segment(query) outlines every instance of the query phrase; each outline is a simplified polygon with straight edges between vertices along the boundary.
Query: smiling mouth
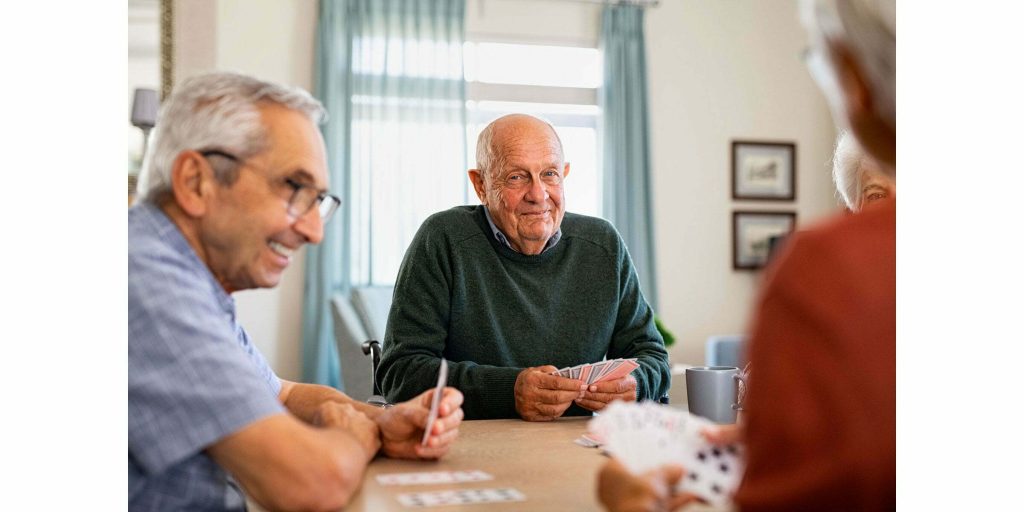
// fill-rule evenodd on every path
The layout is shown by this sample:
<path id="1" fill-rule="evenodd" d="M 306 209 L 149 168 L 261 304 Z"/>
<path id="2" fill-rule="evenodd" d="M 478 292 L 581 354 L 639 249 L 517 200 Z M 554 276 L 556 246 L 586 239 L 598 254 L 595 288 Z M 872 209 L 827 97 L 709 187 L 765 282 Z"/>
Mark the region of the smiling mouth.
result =
<path id="1" fill-rule="evenodd" d="M 268 244 L 272 251 L 277 254 L 289 260 L 290 261 L 295 250 L 288 247 L 278 242 L 274 241 L 270 241 Z"/>

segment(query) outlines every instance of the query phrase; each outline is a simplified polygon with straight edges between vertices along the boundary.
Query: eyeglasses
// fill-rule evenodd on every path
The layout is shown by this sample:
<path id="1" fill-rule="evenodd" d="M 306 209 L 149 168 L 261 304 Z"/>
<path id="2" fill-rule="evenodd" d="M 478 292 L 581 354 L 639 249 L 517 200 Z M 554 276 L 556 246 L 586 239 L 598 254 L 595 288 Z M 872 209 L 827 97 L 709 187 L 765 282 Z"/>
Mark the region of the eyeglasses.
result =
<path id="1" fill-rule="evenodd" d="M 316 205 L 321 221 L 326 223 L 342 203 L 339 197 L 318 189 L 313 186 L 297 182 L 291 178 L 284 178 L 283 183 L 293 190 L 288 203 L 288 214 L 294 217 L 302 217 Z M 240 165 L 245 164 L 243 160 L 232 154 L 219 150 L 205 150 L 200 152 L 203 157 L 218 156 L 232 161 Z"/>

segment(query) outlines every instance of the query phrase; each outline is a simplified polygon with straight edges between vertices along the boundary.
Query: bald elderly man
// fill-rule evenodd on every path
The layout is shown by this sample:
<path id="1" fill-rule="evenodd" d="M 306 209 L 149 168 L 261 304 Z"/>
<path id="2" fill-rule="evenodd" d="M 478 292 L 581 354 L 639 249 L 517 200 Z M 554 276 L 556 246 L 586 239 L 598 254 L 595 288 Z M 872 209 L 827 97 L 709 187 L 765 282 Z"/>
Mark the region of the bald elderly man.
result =
<path id="1" fill-rule="evenodd" d="M 460 389 L 465 397 L 463 408 L 467 419 L 520 418 L 531 421 L 549 421 L 561 416 L 589 415 L 615 400 L 657 399 L 666 394 L 670 384 L 669 363 L 663 339 L 655 327 L 652 310 L 643 295 L 629 253 L 615 229 L 605 220 L 566 212 L 564 183 L 570 172 L 558 134 L 549 124 L 531 116 L 515 114 L 496 119 L 481 132 L 477 146 L 477 168 L 467 172 L 482 205 L 456 207 L 427 218 L 409 247 L 398 274 L 379 373 L 388 400 L 407 400 L 434 385 L 441 356 L 450 361 L 448 385 Z M 600 361 L 604 358 L 636 358 L 640 367 L 622 378 L 587 386 L 579 380 L 549 375 L 557 368 Z"/>

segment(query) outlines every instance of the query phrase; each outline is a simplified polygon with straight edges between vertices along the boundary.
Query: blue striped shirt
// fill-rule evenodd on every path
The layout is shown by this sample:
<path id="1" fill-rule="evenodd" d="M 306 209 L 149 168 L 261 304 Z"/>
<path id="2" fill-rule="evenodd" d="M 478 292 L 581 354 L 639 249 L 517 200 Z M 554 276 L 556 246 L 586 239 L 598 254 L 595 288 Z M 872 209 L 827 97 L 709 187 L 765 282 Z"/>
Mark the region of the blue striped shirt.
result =
<path id="1" fill-rule="evenodd" d="M 229 510 L 245 508 L 244 497 L 237 483 L 204 452 L 208 446 L 258 420 L 285 411 L 277 399 L 282 384 L 236 320 L 234 300 L 227 294 L 169 218 L 158 207 L 144 202 L 128 211 L 128 475 L 130 510 Z"/>

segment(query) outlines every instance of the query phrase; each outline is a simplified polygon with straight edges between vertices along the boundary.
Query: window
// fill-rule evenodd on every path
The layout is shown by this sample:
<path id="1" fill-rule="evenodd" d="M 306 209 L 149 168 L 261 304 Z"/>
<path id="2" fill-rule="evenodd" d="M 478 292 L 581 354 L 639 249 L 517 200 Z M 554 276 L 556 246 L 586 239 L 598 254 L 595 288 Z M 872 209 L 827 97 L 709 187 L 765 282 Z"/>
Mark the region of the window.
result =
<path id="1" fill-rule="evenodd" d="M 566 159 L 571 163 L 570 174 L 565 183 L 567 209 L 572 212 L 601 217 L 602 197 L 598 136 L 599 111 L 597 96 L 602 77 L 600 53 L 596 48 L 470 41 L 465 44 L 464 55 L 467 90 L 467 162 L 475 165 L 475 144 L 480 131 L 491 121 L 503 115 L 517 112 L 531 114 L 551 122 L 561 138 Z"/>
<path id="2" fill-rule="evenodd" d="M 357 77 L 371 78 L 353 96 L 352 136 L 353 142 L 351 191 L 354 206 L 351 282 L 355 285 L 392 285 L 406 249 L 423 220 L 431 214 L 461 204 L 479 203 L 465 170 L 475 166 L 475 144 L 480 131 L 492 120 L 510 113 L 528 113 L 551 122 L 559 134 L 571 172 L 565 183 L 567 211 L 596 216 L 601 216 L 601 181 L 599 161 L 597 90 L 601 81 L 601 61 L 597 48 L 471 41 L 464 44 L 460 56 L 454 48 L 427 42 L 360 40 L 354 51 L 353 67 Z M 461 146 L 461 118 L 457 103 L 440 99 L 430 102 L 430 116 L 416 115 L 424 109 L 421 97 L 411 101 L 389 91 L 407 90 L 424 81 L 449 83 L 460 78 L 451 66 L 463 59 L 466 96 L 465 156 L 446 150 L 457 142 Z M 396 140 L 402 151 L 394 152 Z"/>

